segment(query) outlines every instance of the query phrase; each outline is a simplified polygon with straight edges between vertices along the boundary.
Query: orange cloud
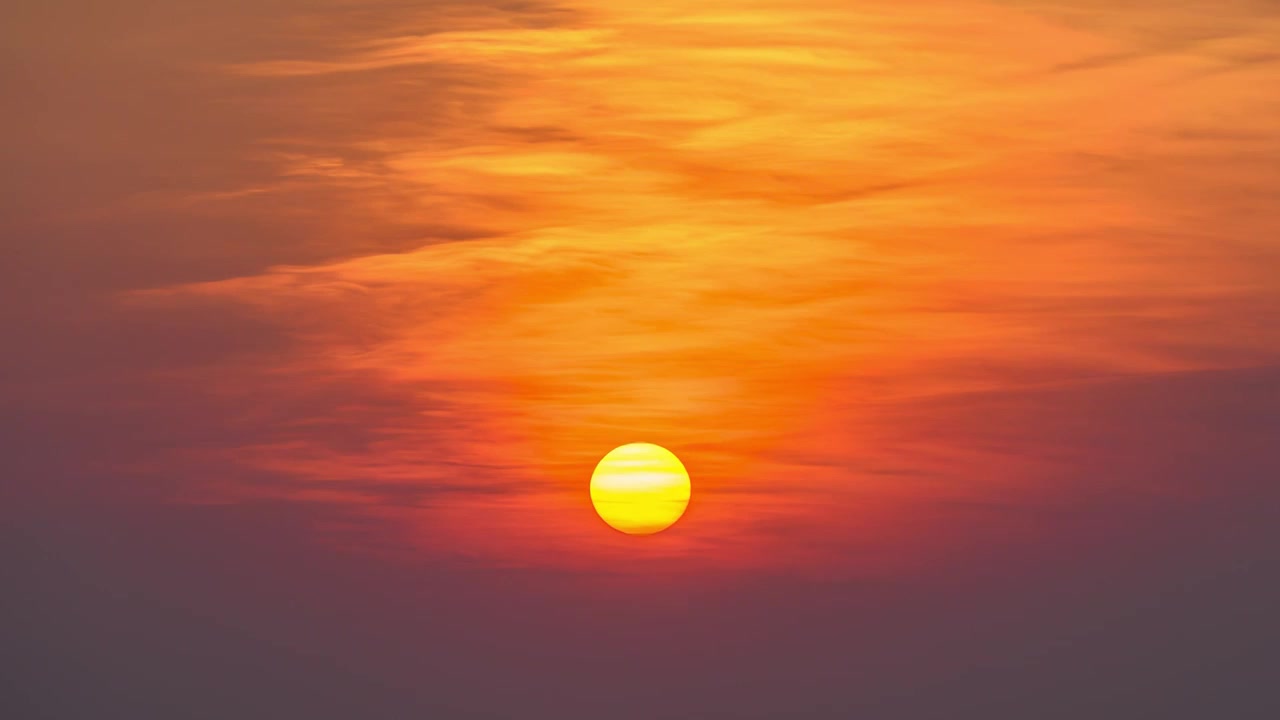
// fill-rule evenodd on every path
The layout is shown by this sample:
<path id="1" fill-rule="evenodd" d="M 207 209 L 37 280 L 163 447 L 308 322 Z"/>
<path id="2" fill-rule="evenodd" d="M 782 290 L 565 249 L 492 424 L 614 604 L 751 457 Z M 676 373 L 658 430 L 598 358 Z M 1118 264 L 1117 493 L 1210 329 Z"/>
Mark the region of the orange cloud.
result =
<path id="1" fill-rule="evenodd" d="M 1241 239 L 1275 227 L 1274 218 L 1247 219 L 1242 198 L 1220 194 L 1219 187 L 1280 179 L 1274 168 L 1236 156 L 1238 142 L 1211 135 L 1222 126 L 1259 132 L 1276 117 L 1255 90 L 1278 73 L 1269 63 L 1249 61 L 1274 24 L 1252 38 L 1207 38 L 1151 52 L 1130 38 L 1059 24 L 1039 14 L 990 3 L 865 4 L 763 1 L 709 3 L 611 2 L 576 8 L 569 25 L 455 30 L 349 41 L 328 58 L 237 63 L 232 73 L 282 85 L 360 73 L 376 90 L 388 71 L 447 69 L 461 79 L 419 100 L 437 113 L 428 131 L 403 122 L 376 125 L 344 143 L 306 138 L 312 147 L 279 156 L 279 177 L 334 188 L 338 199 L 385 214 L 473 229 L 477 237 L 395 253 L 355 253 L 348 259 L 134 294 L 132 302 L 161 305 L 210 298 L 254 309 L 290 328 L 307 359 L 280 372 L 354 372 L 378 378 L 428 405 L 443 383 L 456 389 L 448 411 L 410 428 L 389 428 L 375 455 L 321 453 L 303 444 L 244 449 L 243 457 L 277 472 L 422 482 L 413 466 L 435 462 L 520 466 L 522 513 L 548 537 L 564 534 L 558 498 L 573 497 L 598 455 L 621 443 L 646 439 L 669 446 L 688 461 L 716 537 L 732 537 L 755 516 L 734 503 L 812 512 L 778 477 L 800 472 L 831 487 L 874 487 L 876 478 L 814 470 L 779 458 L 858 455 L 864 446 L 812 447 L 812 437 L 841 437 L 832 424 L 869 424 L 862 407 L 940 394 L 1053 384 L 1093 377 L 1251 365 L 1276 357 L 1280 344 L 1244 325 L 1207 326 L 1247 301 L 1275 310 L 1280 302 L 1241 254 L 1218 252 L 1221 230 Z M 416 436 L 454 423 L 476 433 L 433 448 L 434 459 L 413 451 Z M 1254 255 L 1274 263 L 1278 248 L 1259 240 Z M 1258 119 L 1230 122 L 1212 107 Z"/>

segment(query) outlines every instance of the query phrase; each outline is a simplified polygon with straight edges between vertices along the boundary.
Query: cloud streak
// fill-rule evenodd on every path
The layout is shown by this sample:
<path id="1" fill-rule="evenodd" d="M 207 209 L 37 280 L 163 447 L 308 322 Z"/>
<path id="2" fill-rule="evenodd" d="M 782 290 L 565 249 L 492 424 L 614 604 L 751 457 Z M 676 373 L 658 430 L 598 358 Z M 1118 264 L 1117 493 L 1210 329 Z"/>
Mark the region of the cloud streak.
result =
<path id="1" fill-rule="evenodd" d="M 1204 12 L 1191 3 L 1166 12 L 1144 4 L 1103 13 L 1091 4 L 929 3 L 908 13 L 895 4 L 756 1 L 685 6 L 657 1 L 504 8 L 449 3 L 414 9 L 387 2 L 357 13 L 296 9 L 240 46 L 219 34 L 151 77 L 131 70 L 139 94 L 193 82 L 201 103 L 164 111 L 193 130 L 184 175 L 165 144 L 130 134 L 96 146 L 110 172 L 82 175 L 92 193 L 63 218 L 27 211 L 17 229 L 47 243 L 29 254 L 23 277 L 80 263 L 65 310 L 110 295 L 93 317 L 135 333 L 112 372 L 144 387 L 137 414 L 189 387 L 194 417 L 217 418 L 201 448 L 135 448 L 153 473 L 192 472 L 175 497 L 288 497 L 394 508 L 446 493 L 521 507 L 531 536 L 571 544 L 586 528 L 563 531 L 562 512 L 594 458 L 618 443 L 647 438 L 694 457 L 710 530 L 693 544 L 729 543 L 762 513 L 805 518 L 823 494 L 877 486 L 848 468 L 891 468 L 896 477 L 923 477 L 960 450 L 941 443 L 915 450 L 918 466 L 889 462 L 863 442 L 812 447 L 807 435 L 870 422 L 864 409 L 1121 378 L 1272 365 L 1277 358 L 1276 217 L 1265 189 L 1277 183 L 1276 109 L 1255 91 L 1278 74 L 1265 49 L 1276 33 L 1275 13 L 1251 3 L 1232 4 L 1202 31 L 1192 31 Z M 52 358 L 85 342 L 81 324 L 50 318 L 31 338 L 19 371 L 35 387 L 67 386 Z M 165 336 L 178 317 L 209 334 L 207 345 Z M 74 382 L 117 404 L 96 373 Z M 232 337 L 250 338 L 233 358 L 219 351 Z M 129 175 L 131 152 L 150 170 Z M 122 128 L 141 118 L 120 110 Z"/>

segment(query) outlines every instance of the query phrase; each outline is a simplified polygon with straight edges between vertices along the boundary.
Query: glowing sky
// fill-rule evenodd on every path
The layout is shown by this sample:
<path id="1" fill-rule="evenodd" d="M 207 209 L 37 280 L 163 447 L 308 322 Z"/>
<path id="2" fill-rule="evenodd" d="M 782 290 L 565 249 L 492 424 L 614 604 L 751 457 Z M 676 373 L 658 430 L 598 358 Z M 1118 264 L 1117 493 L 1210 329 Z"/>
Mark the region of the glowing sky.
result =
<path id="1" fill-rule="evenodd" d="M 1280 7 L 1263 0 L 917 0 L 599 0 L 595 2 L 43 0 L 3 10 L 0 135 L 7 170 L 0 174 L 0 324 L 5 482 L 0 515 L 15 547 L 57 547 L 70 567 L 126 565 L 157 605 L 185 607 L 198 592 L 168 586 L 156 548 L 203 530 L 202 561 L 224 569 L 280 543 L 306 568 L 373 567 L 372 594 L 423 593 L 459 628 L 506 622 L 467 608 L 466 588 L 517 573 L 515 602 L 538 619 L 564 576 L 581 598 L 636 585 L 696 599 L 651 610 L 712 659 L 744 635 L 705 608 L 745 586 L 747 618 L 810 614 L 814 623 L 772 636 L 774 655 L 821 658 L 789 690 L 848 708 L 849 668 L 879 668 L 893 688 L 966 686 L 946 663 L 987 636 L 962 606 L 954 624 L 925 604 L 894 618 L 933 617 L 938 660 L 897 671 L 889 633 L 860 652 L 839 650 L 814 628 L 836 624 L 838 638 L 866 630 L 839 609 L 856 604 L 865 617 L 900 604 L 904 582 L 1045 621 L 1053 643 L 1127 604 L 1237 568 L 1218 595 L 1196 596 L 1176 622 L 1230 604 L 1240 586 L 1265 597 L 1245 571 L 1277 539 L 1270 517 L 1280 456 L 1280 101 Z M 673 449 L 697 480 L 695 500 L 677 527 L 642 541 L 603 531 L 585 490 L 595 462 L 611 448 L 641 439 Z M 319 580 L 264 571 L 274 590 L 222 598 L 201 613 L 294 638 L 374 602 L 345 590 L 313 617 L 282 622 L 288 601 Z M 438 640 L 441 655 L 413 654 L 376 623 L 310 655 L 376 658 L 374 677 L 430 666 L 456 709 L 484 684 L 447 660 L 451 642 L 480 658 L 467 635 Z M 597 646 L 572 634 L 540 636 L 531 621 L 506 627 L 507 655 L 495 675 L 520 687 L 522 649 L 558 647 L 547 667 L 574 667 Z M 663 676 L 701 716 L 790 706 L 720 688 L 705 695 Z M 1051 587 L 1101 586 L 1142 567 L 1135 584 L 1073 606 Z M 644 667 L 655 650 L 594 614 L 593 627 Z M 505 717 L 512 707 L 564 708 L 532 690 L 474 705 Z M 991 668 L 1030 652 L 1002 628 Z M 105 560 L 98 539 L 152 527 Z M 778 668 L 763 659 L 724 677 L 767 677 Z M 39 577 L 32 593 L 63 596 L 63 579 Z M 95 623 L 60 648 L 85 655 Z M 772 594 L 779 576 L 802 587 L 791 600 Z M 1160 667 L 1164 681 L 1199 672 L 1192 664 Z M 597 716 L 589 698 L 556 717 Z M 1030 690 L 1020 716 L 1045 717 Z M 1009 588 L 1046 588 L 1025 605 Z M 1213 646 L 1224 666 L 1239 648 Z"/>

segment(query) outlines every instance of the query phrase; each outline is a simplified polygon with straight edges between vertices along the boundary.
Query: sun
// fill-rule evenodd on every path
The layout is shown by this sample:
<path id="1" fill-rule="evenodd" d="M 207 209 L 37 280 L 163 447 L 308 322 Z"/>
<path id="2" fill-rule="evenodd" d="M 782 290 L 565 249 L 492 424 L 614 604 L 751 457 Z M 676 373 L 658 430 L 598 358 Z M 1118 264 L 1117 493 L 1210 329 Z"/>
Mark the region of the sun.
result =
<path id="1" fill-rule="evenodd" d="M 606 523 L 621 532 L 633 535 L 647 535 L 659 532 L 673 525 L 684 513 L 689 503 L 691 488 L 689 475 L 680 461 L 672 452 L 660 446 L 648 443 L 632 443 L 615 448 L 600 460 L 593 473 L 590 484 L 590 495 L 595 510 Z"/>

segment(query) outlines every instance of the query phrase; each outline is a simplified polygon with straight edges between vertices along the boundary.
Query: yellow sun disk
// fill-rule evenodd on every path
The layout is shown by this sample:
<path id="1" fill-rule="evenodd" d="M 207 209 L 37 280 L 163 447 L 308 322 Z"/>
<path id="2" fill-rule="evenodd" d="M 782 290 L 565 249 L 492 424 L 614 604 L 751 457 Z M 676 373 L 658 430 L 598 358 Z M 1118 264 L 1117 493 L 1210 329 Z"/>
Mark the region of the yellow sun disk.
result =
<path id="1" fill-rule="evenodd" d="M 656 533 L 674 524 L 684 513 L 690 498 L 691 486 L 688 474 L 678 458 L 665 448 L 647 443 L 634 443 L 615 448 L 600 461 L 591 477 L 590 496 L 596 511 L 607 524 L 625 533 L 640 535 Z"/>

